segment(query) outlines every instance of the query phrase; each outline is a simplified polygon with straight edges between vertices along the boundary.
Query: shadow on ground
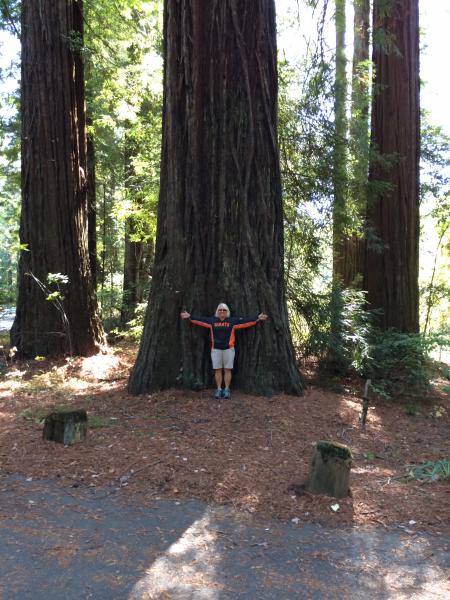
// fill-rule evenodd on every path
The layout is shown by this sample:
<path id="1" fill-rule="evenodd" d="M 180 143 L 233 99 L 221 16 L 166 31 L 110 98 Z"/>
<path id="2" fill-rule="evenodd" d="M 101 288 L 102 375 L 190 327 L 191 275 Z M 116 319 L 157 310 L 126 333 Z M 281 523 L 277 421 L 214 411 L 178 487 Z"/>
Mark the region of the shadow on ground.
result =
<path id="1" fill-rule="evenodd" d="M 349 528 L 326 528 L 316 524 L 289 524 L 238 513 L 229 508 L 208 506 L 199 502 L 156 501 L 150 508 L 135 504 L 112 489 L 86 488 L 64 488 L 52 482 L 32 481 L 0 473 L 0 600 L 85 600 L 264 600 L 325 599 L 446 598 L 445 569 L 450 566 L 444 538 L 419 532 L 413 535 L 383 529 Z"/>

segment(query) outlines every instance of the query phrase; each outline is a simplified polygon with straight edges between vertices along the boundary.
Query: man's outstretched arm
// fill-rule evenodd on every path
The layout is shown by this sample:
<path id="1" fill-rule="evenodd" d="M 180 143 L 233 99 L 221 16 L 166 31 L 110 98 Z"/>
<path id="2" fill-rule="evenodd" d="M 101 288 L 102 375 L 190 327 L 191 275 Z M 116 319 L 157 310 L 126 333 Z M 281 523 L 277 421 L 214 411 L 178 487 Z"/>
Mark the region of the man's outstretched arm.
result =
<path id="1" fill-rule="evenodd" d="M 252 327 L 256 325 L 260 321 L 264 321 L 268 319 L 268 317 L 265 313 L 261 313 L 257 316 L 247 317 L 237 317 L 233 319 L 233 323 L 234 329 L 242 329 Z"/>
<path id="2" fill-rule="evenodd" d="M 196 316 L 192 315 L 186 311 L 184 311 L 180 313 L 180 317 L 185 320 L 189 319 L 191 323 L 204 327 L 211 327 L 212 322 L 214 318 L 201 316 Z"/>

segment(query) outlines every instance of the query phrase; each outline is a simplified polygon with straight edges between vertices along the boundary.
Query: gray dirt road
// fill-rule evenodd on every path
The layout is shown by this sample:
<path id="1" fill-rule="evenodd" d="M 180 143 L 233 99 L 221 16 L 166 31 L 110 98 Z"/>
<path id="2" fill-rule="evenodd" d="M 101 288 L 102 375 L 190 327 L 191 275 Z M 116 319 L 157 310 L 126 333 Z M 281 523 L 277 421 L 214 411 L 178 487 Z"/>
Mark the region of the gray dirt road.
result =
<path id="1" fill-rule="evenodd" d="M 354 528 L 330 529 L 314 524 L 281 523 L 240 514 L 229 508 L 208 506 L 196 501 L 183 502 L 157 501 L 150 507 L 143 507 L 107 490 L 63 488 L 51 482 L 27 480 L 0 473 L 0 600 L 211 600 L 388 599 L 448 599 L 448 572 L 450 560 L 445 537 L 391 530 Z"/>

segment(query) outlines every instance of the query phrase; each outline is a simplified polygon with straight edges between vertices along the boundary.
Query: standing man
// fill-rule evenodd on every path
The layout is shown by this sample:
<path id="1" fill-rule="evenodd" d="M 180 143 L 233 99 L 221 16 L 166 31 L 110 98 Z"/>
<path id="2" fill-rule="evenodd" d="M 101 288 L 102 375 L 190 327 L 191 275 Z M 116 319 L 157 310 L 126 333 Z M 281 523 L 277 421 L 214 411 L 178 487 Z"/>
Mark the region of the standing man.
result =
<path id="1" fill-rule="evenodd" d="M 264 312 L 255 317 L 231 317 L 229 308 L 225 303 L 219 304 L 213 317 L 194 316 L 184 310 L 180 315 L 182 319 L 189 319 L 193 324 L 210 329 L 211 356 L 217 388 L 213 396 L 217 400 L 221 398 L 228 399 L 231 397 L 230 386 L 235 354 L 235 334 L 236 330 L 247 328 L 254 326 L 260 321 L 265 321 L 268 317 Z M 224 383 L 224 389 L 221 388 Z"/>

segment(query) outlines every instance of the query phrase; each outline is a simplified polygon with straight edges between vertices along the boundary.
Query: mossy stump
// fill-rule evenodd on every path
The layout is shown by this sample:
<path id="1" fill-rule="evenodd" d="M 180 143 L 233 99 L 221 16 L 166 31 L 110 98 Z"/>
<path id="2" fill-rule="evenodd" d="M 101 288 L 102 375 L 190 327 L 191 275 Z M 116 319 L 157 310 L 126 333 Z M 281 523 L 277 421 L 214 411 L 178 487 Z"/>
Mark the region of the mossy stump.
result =
<path id="1" fill-rule="evenodd" d="M 71 445 L 75 443 L 85 441 L 87 433 L 87 414 L 85 410 L 75 410 L 71 411 L 55 411 L 46 416 L 44 423 L 43 436 L 45 440 L 53 441 L 67 445 Z"/>
<path id="2" fill-rule="evenodd" d="M 311 463 L 310 478 L 306 489 L 313 494 L 322 494 L 338 498 L 343 498 L 349 496 L 349 489 L 350 471 L 352 463 L 352 454 L 350 449 L 346 446 L 340 443 L 325 441 L 319 441 L 316 445 Z"/>

